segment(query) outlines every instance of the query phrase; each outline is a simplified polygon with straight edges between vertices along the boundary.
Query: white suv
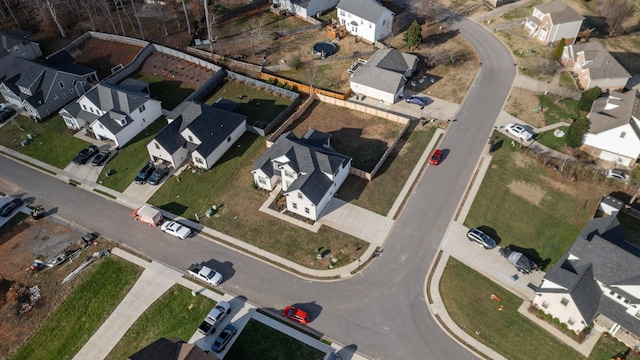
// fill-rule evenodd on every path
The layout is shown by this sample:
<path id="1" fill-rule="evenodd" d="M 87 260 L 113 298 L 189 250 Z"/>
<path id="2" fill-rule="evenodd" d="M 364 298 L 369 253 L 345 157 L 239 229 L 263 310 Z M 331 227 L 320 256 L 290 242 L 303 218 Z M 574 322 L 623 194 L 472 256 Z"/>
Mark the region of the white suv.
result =
<path id="1" fill-rule="evenodd" d="M 608 178 L 620 180 L 625 181 L 629 180 L 630 177 L 629 174 L 621 170 L 617 169 L 610 169 L 605 172 L 605 177 Z"/>
<path id="2" fill-rule="evenodd" d="M 532 140 L 533 136 L 532 132 L 527 131 L 526 128 L 521 125 L 517 124 L 509 123 L 511 124 L 506 125 L 505 130 L 519 139 L 526 141 L 528 141 Z"/>

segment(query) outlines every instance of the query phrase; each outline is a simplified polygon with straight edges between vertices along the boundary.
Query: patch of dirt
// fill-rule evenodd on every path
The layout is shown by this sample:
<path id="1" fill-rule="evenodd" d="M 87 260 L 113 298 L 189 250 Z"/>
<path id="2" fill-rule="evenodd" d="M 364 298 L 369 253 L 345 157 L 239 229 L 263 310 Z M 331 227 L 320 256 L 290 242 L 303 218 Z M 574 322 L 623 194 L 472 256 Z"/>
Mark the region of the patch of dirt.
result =
<path id="1" fill-rule="evenodd" d="M 146 59 L 141 68 L 140 72 L 147 73 L 171 81 L 176 81 L 185 84 L 194 89 L 198 88 L 212 76 L 212 72 L 203 67 L 197 66 L 192 63 L 180 60 L 172 56 L 158 52 L 154 52 Z"/>
<path id="2" fill-rule="evenodd" d="M 514 163 L 517 167 L 522 168 L 527 166 L 530 165 L 533 160 L 529 157 L 519 152 L 515 152 L 517 153 L 514 153 Z"/>
<path id="3" fill-rule="evenodd" d="M 517 181 L 519 182 L 511 182 L 508 186 L 509 190 L 514 194 L 521 197 L 528 202 L 536 206 L 539 206 L 546 193 L 543 189 L 535 185 L 529 184 L 525 182 Z"/>
<path id="4" fill-rule="evenodd" d="M 539 93 L 534 91 L 514 87 L 511 91 L 506 104 L 505 103 L 504 111 L 533 126 L 537 127 L 541 126 L 541 121 L 544 120 L 544 114 L 541 112 L 534 112 L 534 109 L 539 105 L 539 98 L 538 100 Z"/>
<path id="5" fill-rule="evenodd" d="M 0 336 L 3 340 L 0 344 L 0 358 L 5 358 L 23 344 L 37 329 L 46 316 L 57 308 L 74 288 L 77 283 L 77 279 L 61 286 L 61 281 L 85 258 L 95 252 L 112 245 L 100 240 L 85 250 L 74 263 L 65 263 L 57 267 L 44 269 L 39 272 L 29 275 L 26 270 L 36 258 L 44 259 L 56 255 L 70 246 L 76 246 L 83 233 L 78 230 L 70 228 L 58 220 L 49 217 L 35 221 L 28 218 L 20 223 L 0 238 Z M 16 315 L 20 298 L 25 298 L 26 291 L 35 286 L 39 288 L 41 297 L 29 311 L 20 316 Z"/>
<path id="6" fill-rule="evenodd" d="M 72 50 L 71 55 L 75 58 L 76 62 L 93 69 L 97 71 L 98 78 L 102 79 L 111 74 L 111 69 L 117 65 L 121 65 L 125 66 L 130 63 L 142 48 L 137 46 L 116 42 L 102 40 L 94 38 L 90 38 L 77 48 Z"/>

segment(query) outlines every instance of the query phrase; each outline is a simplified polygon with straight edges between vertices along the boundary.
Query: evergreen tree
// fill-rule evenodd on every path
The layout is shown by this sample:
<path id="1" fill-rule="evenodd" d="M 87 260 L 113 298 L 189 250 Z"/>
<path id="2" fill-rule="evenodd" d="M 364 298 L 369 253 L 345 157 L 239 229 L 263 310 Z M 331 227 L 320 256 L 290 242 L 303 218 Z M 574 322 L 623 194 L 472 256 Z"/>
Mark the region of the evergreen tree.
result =
<path id="1" fill-rule="evenodd" d="M 587 131 L 588 131 L 589 123 L 588 119 L 585 117 L 581 117 L 573 122 L 569 127 L 567 132 L 566 143 L 569 147 L 574 148 L 579 148 L 582 144 L 582 140 Z"/>
<path id="2" fill-rule="evenodd" d="M 421 27 L 418 22 L 414 20 L 405 33 L 404 39 L 403 39 L 410 48 L 412 50 L 416 48 L 421 44 L 422 40 L 422 31 Z"/>
<path id="3" fill-rule="evenodd" d="M 563 50 L 566 45 L 566 41 L 565 38 L 561 38 L 553 54 L 553 58 L 556 62 L 557 61 L 562 57 Z"/>

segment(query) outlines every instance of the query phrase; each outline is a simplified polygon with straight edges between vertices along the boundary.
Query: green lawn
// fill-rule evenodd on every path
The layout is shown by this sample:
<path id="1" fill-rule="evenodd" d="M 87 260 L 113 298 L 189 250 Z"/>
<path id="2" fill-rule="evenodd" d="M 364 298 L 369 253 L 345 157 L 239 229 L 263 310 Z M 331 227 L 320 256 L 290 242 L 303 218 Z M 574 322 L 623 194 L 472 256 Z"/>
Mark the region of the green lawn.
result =
<path id="1" fill-rule="evenodd" d="M 338 198 L 383 215 L 388 213 L 400 192 L 435 132 L 435 127 L 423 128 L 419 126 L 412 131 L 407 130 L 403 136 L 408 139 L 398 153 L 392 153 L 387 159 L 371 182 L 357 177 L 350 175 L 337 193 Z"/>
<path id="2" fill-rule="evenodd" d="M 534 7 L 540 5 L 542 2 L 542 0 L 532 0 L 524 6 L 518 7 L 512 10 L 506 11 L 502 16 L 503 19 L 508 20 L 514 20 L 527 17 L 531 15 Z"/>
<path id="3" fill-rule="evenodd" d="M 524 301 L 482 275 L 453 258 L 450 257 L 440 282 L 440 292 L 447 311 L 453 320 L 469 335 L 511 360 L 564 359 L 584 359 L 584 357 L 517 312 L 517 309 Z M 611 359 L 615 355 L 626 350 L 626 346 L 614 339 L 602 337 L 598 342 L 588 359 L 599 360 Z M 490 298 L 491 294 L 495 294 L 501 298 L 500 304 Z M 625 360 L 636 360 L 640 359 L 637 355 L 631 355 Z M 505 306 L 503 311 L 497 310 L 500 305 Z"/>
<path id="4" fill-rule="evenodd" d="M 558 101 L 559 97 L 557 95 L 549 94 L 547 95 L 540 95 L 539 100 L 540 104 L 543 108 L 544 116 L 547 125 L 549 125 L 563 121 L 571 123 L 573 119 L 577 119 L 582 116 L 578 107 L 578 101 L 573 99 L 563 99 L 562 101 Z"/>
<path id="5" fill-rule="evenodd" d="M 264 128 L 270 122 L 293 102 L 289 99 L 275 95 L 251 86 L 235 81 L 225 80 L 218 86 L 211 93 L 204 97 L 203 102 L 210 105 L 221 98 L 229 99 L 240 104 L 235 112 L 248 116 L 248 124 Z"/>
<path id="6" fill-rule="evenodd" d="M 189 289 L 179 285 L 175 285 L 155 302 L 141 315 L 109 354 L 107 359 L 124 359 L 162 337 L 169 339 L 176 337 L 186 341 L 190 339 L 202 320 L 215 304 L 213 300 L 203 296 L 194 297 Z"/>
<path id="7" fill-rule="evenodd" d="M 555 129 L 541 133 L 536 135 L 535 140 L 541 144 L 546 146 L 554 150 L 565 153 L 567 152 L 565 145 L 566 145 L 566 135 L 568 131 L 568 127 L 564 126 L 557 128 L 561 130 L 566 134 L 562 137 L 557 137 L 554 135 Z"/>
<path id="8" fill-rule="evenodd" d="M 68 165 L 76 154 L 82 149 L 90 144 L 74 137 L 72 131 L 68 130 L 61 116 L 57 115 L 46 119 L 40 122 L 36 122 L 24 116 L 19 115 L 15 117 L 15 125 L 10 121 L 0 129 L 0 144 L 14 150 L 58 168 L 62 169 Z M 21 145 L 21 141 L 27 139 L 27 134 L 31 134 L 34 138 L 32 143 L 24 147 Z"/>
<path id="9" fill-rule="evenodd" d="M 464 223 L 468 227 L 485 226 L 491 228 L 502 246 L 512 244 L 528 250 L 527 254 L 545 267 L 556 262 L 572 242 L 586 223 L 590 220 L 596 205 L 600 200 L 603 191 L 597 188 L 589 188 L 590 183 L 573 184 L 565 186 L 566 179 L 552 181 L 554 169 L 543 166 L 524 154 L 516 151 L 509 145 L 511 141 L 499 134 L 498 148 L 493 154 L 493 158 Z"/>
<path id="10" fill-rule="evenodd" d="M 146 146 L 160 130 L 166 126 L 167 122 L 165 118 L 161 117 L 155 121 L 123 148 L 118 151 L 108 162 L 104 167 L 99 177 L 98 182 L 105 186 L 117 191 L 122 192 L 132 183 L 136 175 L 140 170 L 150 159 Z M 106 176 L 107 171 L 116 171 L 111 176 Z"/>
<path id="11" fill-rule="evenodd" d="M 13 360 L 26 359 L 32 360 L 39 359 L 71 359 L 84 345 L 118 305 L 136 281 L 141 272 L 137 266 L 127 261 L 113 256 L 102 259 L 97 265 L 81 275 L 84 279 L 55 312 L 49 315 L 42 324 L 39 324 L 39 329 L 12 358 Z"/>
<path id="12" fill-rule="evenodd" d="M 575 83 L 573 79 L 568 71 L 563 71 L 560 73 L 559 80 L 559 84 L 562 86 L 572 89 L 576 89 Z"/>
<path id="13" fill-rule="evenodd" d="M 158 99 L 162 102 L 162 108 L 168 110 L 172 110 L 193 92 L 196 90 L 189 85 L 176 81 L 171 81 L 147 73 L 135 72 L 129 77 L 135 79 L 148 83 L 151 96 Z"/>
<path id="14" fill-rule="evenodd" d="M 348 91 L 350 87 L 349 76 L 346 71 L 353 63 L 355 59 L 346 60 L 323 65 L 304 67 L 278 72 L 276 75 L 305 84 L 311 84 L 317 88 L 340 93 L 344 93 Z"/>
<path id="15" fill-rule="evenodd" d="M 230 360 L 237 359 L 259 359 L 282 360 L 320 360 L 324 358 L 324 353 L 289 336 L 252 319 L 248 323 L 230 348 L 224 359 Z"/>

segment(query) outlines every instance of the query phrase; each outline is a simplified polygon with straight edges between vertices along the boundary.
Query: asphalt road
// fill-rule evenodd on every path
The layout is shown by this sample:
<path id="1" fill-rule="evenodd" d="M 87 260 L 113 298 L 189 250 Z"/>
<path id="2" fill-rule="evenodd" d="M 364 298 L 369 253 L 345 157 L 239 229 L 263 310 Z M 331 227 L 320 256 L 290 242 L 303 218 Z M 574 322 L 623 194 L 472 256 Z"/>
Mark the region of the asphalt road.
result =
<path id="1" fill-rule="evenodd" d="M 223 288 L 264 308 L 278 310 L 291 303 L 304 305 L 314 319 L 308 327 L 378 359 L 471 359 L 476 358 L 444 334 L 429 314 L 424 297 L 425 278 L 449 223 L 453 217 L 513 82 L 515 75 L 513 60 L 504 46 L 478 24 L 462 18 L 451 18 L 446 21 L 470 42 L 480 56 L 483 66 L 441 145 L 445 155 L 441 164 L 426 171 L 408 202 L 387 242 L 384 252 L 366 269 L 352 279 L 327 283 L 302 280 L 262 262 L 199 237 L 182 241 L 133 220 L 129 209 L 115 202 L 82 190 L 0 156 L 0 180 L 15 185 L 24 191 L 24 198 L 34 197 L 33 202 L 54 210 L 61 216 L 130 246 L 150 256 L 179 269 L 186 269 L 191 263 L 215 259 L 225 262 L 213 265 L 226 276 Z"/>

